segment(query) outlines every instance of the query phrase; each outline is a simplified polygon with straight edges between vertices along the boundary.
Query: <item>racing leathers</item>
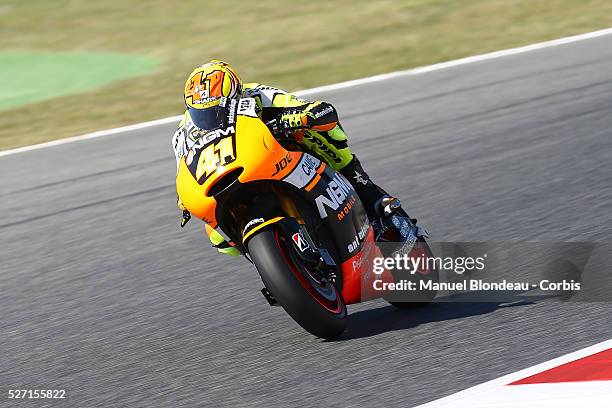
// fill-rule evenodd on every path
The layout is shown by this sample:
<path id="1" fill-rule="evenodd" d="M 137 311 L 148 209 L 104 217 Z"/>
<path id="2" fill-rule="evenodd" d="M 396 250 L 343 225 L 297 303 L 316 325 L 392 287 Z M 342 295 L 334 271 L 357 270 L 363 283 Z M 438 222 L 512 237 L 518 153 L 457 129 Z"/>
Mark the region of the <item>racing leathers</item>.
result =
<path id="1" fill-rule="evenodd" d="M 351 151 L 347 143 L 347 136 L 339 122 L 337 112 L 331 104 L 320 101 L 311 102 L 276 88 L 255 83 L 244 84 L 241 98 L 255 98 L 257 115 L 265 122 L 275 119 L 282 129 L 289 132 L 292 138 L 306 149 L 338 171 L 350 181 L 362 202 L 369 216 L 374 218 L 381 198 L 387 196 L 384 191 L 372 182 L 357 158 Z M 192 121 L 187 110 L 172 139 L 173 146 L 178 165 L 182 156 L 186 155 L 196 142 L 201 133 Z M 217 231 L 206 224 L 206 231 L 213 246 L 223 253 L 230 255 L 239 255 L 238 250 L 225 240 Z M 180 201 L 178 206 L 184 210 Z"/>

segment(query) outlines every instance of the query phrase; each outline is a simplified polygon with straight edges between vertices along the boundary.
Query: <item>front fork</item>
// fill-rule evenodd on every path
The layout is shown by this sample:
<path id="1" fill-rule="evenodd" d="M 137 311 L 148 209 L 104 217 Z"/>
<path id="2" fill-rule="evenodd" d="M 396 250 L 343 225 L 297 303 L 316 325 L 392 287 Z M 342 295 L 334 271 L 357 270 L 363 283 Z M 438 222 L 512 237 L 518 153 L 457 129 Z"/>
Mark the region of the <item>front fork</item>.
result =
<path id="1" fill-rule="evenodd" d="M 288 218 L 283 219 L 276 223 L 280 228 L 284 236 L 290 238 L 291 244 L 295 250 L 295 252 L 302 262 L 309 267 L 309 269 L 317 274 L 319 279 L 326 279 L 337 284 L 337 265 L 329 253 L 326 249 L 317 247 L 304 225 L 299 223 L 295 218 Z"/>
<path id="2" fill-rule="evenodd" d="M 274 192 L 286 217 L 274 223 L 282 232 L 285 237 L 289 238 L 296 254 L 304 265 L 307 265 L 308 272 L 312 272 L 314 278 L 320 281 L 326 280 L 337 286 L 340 291 L 337 272 L 338 268 L 334 260 L 326 249 L 317 247 L 304 224 L 304 221 L 296 207 L 293 199 L 289 196 L 281 189 L 273 187 Z M 277 301 L 265 286 L 261 291 L 269 304 L 273 306 L 277 305 Z"/>
<path id="3" fill-rule="evenodd" d="M 322 248 L 317 248 L 304 225 L 299 223 L 295 218 L 286 217 L 274 223 L 275 226 L 281 230 L 282 234 L 290 239 L 292 247 L 302 263 L 307 266 L 308 273 L 315 279 L 319 281 L 327 280 L 336 286 L 340 292 L 337 271 L 338 269 L 333 259 L 327 250 Z M 265 286 L 261 292 L 271 306 L 277 306 L 278 302 Z"/>
<path id="4" fill-rule="evenodd" d="M 304 221 L 296 207 L 293 199 L 289 196 L 281 189 L 273 186 L 273 190 L 279 201 L 283 212 L 290 218 L 286 218 L 279 223 L 284 223 L 284 228 L 285 236 L 291 237 L 292 244 L 298 254 L 306 264 L 318 270 L 322 270 L 325 275 L 329 275 L 328 277 L 335 283 L 337 279 L 336 270 L 336 264 L 328 251 L 322 248 L 318 248 L 310 236 L 304 224 Z"/>

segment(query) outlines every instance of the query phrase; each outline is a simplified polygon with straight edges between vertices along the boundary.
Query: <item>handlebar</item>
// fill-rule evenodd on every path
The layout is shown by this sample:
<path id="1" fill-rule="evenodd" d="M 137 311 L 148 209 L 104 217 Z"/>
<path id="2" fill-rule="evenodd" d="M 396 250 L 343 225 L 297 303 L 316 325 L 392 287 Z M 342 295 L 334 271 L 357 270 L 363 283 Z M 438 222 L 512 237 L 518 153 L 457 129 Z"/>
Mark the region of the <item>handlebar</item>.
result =
<path id="1" fill-rule="evenodd" d="M 286 139 L 290 136 L 291 132 L 290 130 L 282 128 L 279 124 L 277 119 L 273 119 L 266 122 L 265 123 L 265 124 L 270 130 L 274 137 L 279 136 Z"/>

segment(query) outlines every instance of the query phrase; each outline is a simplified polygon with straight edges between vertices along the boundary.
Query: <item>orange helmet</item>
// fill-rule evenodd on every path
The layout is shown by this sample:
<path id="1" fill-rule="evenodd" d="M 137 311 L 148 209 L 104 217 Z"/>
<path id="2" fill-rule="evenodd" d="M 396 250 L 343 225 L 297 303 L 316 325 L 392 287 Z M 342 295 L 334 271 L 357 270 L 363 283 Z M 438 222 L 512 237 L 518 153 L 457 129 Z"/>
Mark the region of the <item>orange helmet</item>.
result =
<path id="1" fill-rule="evenodd" d="M 219 118 L 221 105 L 225 105 L 225 100 L 238 97 L 242 91 L 242 83 L 237 73 L 225 62 L 218 60 L 214 60 L 196 68 L 189 76 L 185 84 L 184 99 L 188 110 L 192 120 L 196 126 L 204 130 L 212 130 L 218 127 L 220 122 Z"/>

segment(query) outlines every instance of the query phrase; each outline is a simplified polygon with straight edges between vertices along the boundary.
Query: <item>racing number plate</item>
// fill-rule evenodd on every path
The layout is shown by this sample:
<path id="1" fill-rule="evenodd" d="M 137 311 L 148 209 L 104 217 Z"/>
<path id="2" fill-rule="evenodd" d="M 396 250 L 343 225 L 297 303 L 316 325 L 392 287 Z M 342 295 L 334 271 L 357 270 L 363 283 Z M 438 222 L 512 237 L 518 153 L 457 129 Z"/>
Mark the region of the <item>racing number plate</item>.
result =
<path id="1" fill-rule="evenodd" d="M 195 145 L 189 155 L 190 156 L 186 163 L 191 173 L 199 184 L 203 184 L 219 167 L 224 166 L 236 160 L 235 135 L 234 126 L 224 129 L 220 129 L 209 133 L 202 137 L 199 142 Z"/>

